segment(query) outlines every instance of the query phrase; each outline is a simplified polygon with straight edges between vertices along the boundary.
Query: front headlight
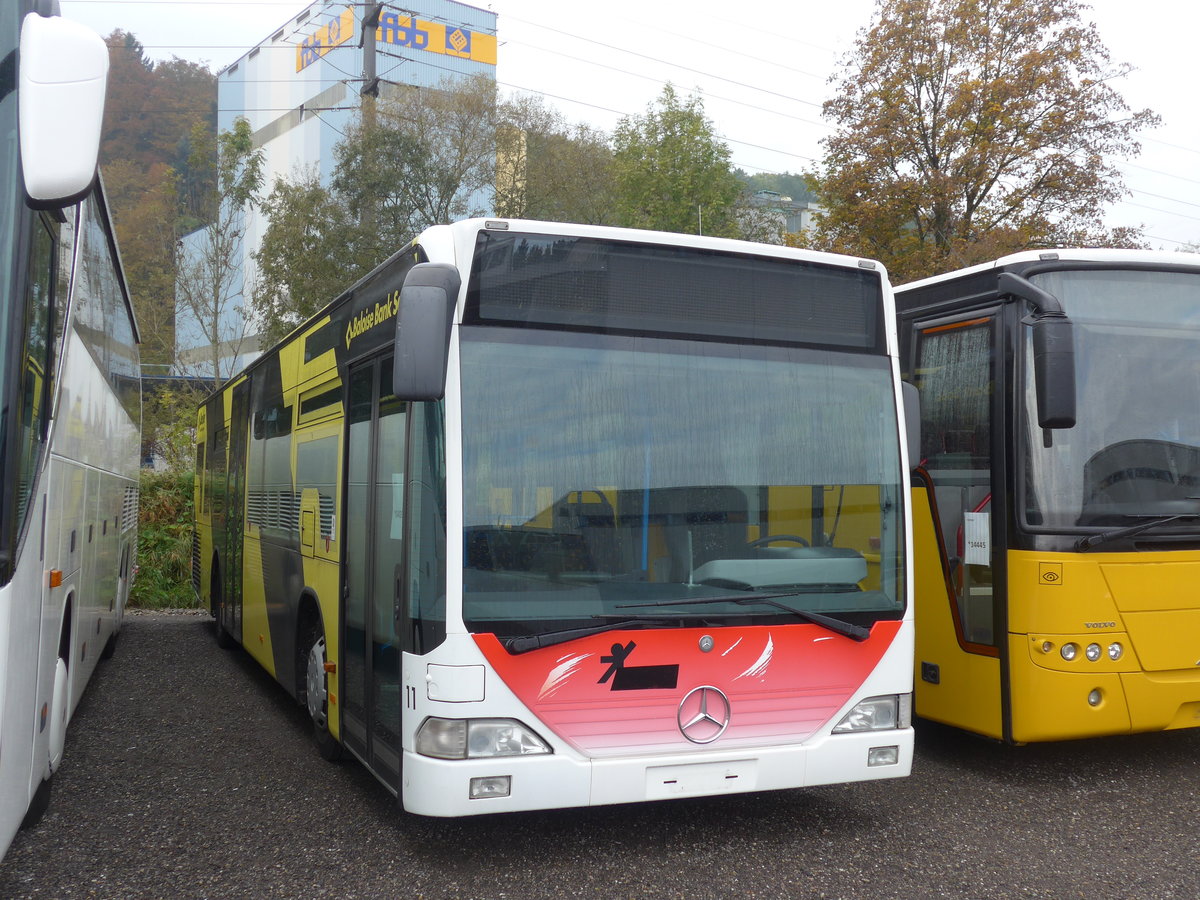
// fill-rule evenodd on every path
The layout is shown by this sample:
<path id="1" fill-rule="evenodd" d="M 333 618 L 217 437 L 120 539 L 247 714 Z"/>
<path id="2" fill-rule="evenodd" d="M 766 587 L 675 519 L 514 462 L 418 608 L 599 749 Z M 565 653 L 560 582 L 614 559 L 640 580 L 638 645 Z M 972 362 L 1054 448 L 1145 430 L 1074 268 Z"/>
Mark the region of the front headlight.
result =
<path id="1" fill-rule="evenodd" d="M 890 695 L 867 698 L 857 703 L 839 722 L 831 731 L 835 734 L 889 730 L 908 727 L 908 721 L 911 717 L 910 695 Z"/>
<path id="2" fill-rule="evenodd" d="M 416 734 L 416 752 L 421 755 L 444 759 L 488 758 L 552 753 L 551 749 L 538 735 L 518 721 L 509 719 L 448 719 L 432 717 L 425 720 Z"/>

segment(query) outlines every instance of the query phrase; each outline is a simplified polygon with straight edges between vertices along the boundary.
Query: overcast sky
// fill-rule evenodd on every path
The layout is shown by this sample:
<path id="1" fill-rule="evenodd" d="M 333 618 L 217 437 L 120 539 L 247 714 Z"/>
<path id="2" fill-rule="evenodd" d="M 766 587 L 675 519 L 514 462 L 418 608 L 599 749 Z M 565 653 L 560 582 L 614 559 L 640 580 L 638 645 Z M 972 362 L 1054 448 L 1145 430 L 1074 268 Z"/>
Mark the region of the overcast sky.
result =
<path id="1" fill-rule="evenodd" d="M 819 139 L 830 132 L 820 118 L 820 105 L 830 94 L 828 79 L 860 28 L 868 26 L 875 0 L 723 0 L 612 0 L 598 5 L 570 0 L 493 0 L 470 4 L 497 12 L 500 47 L 497 80 L 506 91 L 536 91 L 570 118 L 610 130 L 622 115 L 642 113 L 669 80 L 685 91 L 701 90 L 707 113 L 731 148 L 734 163 L 751 172 L 804 170 L 820 156 Z M 1142 156 L 1123 164 L 1130 196 L 1107 212 L 1110 225 L 1144 225 L 1151 245 L 1173 250 L 1182 242 L 1200 241 L 1200 122 L 1195 71 L 1200 5 L 1192 0 L 1096 0 L 1090 12 L 1115 61 L 1134 64 L 1136 72 L 1116 85 L 1134 110 L 1150 106 L 1163 117 L 1163 126 L 1142 135 Z M 118 27 L 134 33 L 154 58 L 178 57 L 207 63 L 214 71 L 230 64 L 309 5 L 301 0 L 61 0 L 64 15 L 106 34 Z"/>

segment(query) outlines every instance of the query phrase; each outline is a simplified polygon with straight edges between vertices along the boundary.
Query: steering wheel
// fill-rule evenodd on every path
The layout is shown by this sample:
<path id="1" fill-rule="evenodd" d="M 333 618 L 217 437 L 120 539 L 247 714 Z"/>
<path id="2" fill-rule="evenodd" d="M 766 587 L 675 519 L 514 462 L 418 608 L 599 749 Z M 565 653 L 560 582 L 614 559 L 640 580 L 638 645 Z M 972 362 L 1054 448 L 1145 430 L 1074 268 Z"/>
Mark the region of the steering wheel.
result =
<path id="1" fill-rule="evenodd" d="M 754 548 L 760 547 L 778 541 L 788 541 L 796 543 L 804 547 L 810 546 L 810 542 L 803 537 L 797 535 L 785 534 L 777 534 L 764 536 L 752 541 L 748 542 L 747 546 Z"/>

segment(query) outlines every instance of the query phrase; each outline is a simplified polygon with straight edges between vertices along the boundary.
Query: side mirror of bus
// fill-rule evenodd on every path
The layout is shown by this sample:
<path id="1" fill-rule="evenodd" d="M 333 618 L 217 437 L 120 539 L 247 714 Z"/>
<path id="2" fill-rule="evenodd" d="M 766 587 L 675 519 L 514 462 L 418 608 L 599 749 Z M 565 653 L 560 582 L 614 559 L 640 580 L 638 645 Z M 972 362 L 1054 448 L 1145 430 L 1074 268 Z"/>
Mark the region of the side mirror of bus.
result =
<path id="1" fill-rule="evenodd" d="M 393 392 L 401 400 L 422 401 L 442 399 L 445 391 L 450 334 L 462 278 L 456 267 L 447 264 L 421 263 L 410 269 L 401 291 L 397 319 L 393 374 Z"/>
<path id="2" fill-rule="evenodd" d="M 920 402 L 919 391 L 914 384 L 907 382 L 901 382 L 902 400 L 905 419 L 907 449 L 910 468 L 916 467 L 920 459 Z"/>
<path id="3" fill-rule="evenodd" d="M 1026 300 L 1034 309 L 1032 324 L 1033 362 L 1038 423 L 1042 429 L 1071 428 L 1076 424 L 1076 398 L 1073 326 L 1057 297 L 1011 271 L 998 274 L 998 291 Z"/>
<path id="4" fill-rule="evenodd" d="M 1033 360 L 1038 423 L 1042 429 L 1065 429 L 1076 425 L 1076 396 L 1073 325 L 1067 317 L 1039 317 L 1032 322 Z"/>
<path id="5" fill-rule="evenodd" d="M 106 80 L 109 63 L 108 48 L 102 39 L 86 27 L 54 15 L 48 17 L 35 12 L 27 14 L 21 28 L 19 59 L 19 119 L 20 149 L 26 192 L 36 204 L 51 206 L 68 203 L 86 194 L 95 179 L 103 115 Z"/>

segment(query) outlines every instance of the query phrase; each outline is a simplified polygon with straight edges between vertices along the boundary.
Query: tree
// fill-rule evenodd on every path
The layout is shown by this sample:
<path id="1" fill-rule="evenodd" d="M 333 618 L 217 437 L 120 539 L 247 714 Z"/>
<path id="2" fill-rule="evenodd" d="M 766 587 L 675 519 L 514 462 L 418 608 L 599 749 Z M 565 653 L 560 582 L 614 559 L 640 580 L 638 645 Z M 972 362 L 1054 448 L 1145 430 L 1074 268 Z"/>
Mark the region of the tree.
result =
<path id="1" fill-rule="evenodd" d="M 495 178 L 496 87 L 483 76 L 444 82 L 438 89 L 398 88 L 375 103 L 367 101 L 358 120 L 335 150 L 335 169 L 327 187 L 312 173 L 277 181 L 262 207 L 268 223 L 255 258 L 258 272 L 251 301 L 265 341 L 273 342 L 307 319 L 346 288 L 429 226 L 486 212 Z"/>
<path id="2" fill-rule="evenodd" d="M 730 167 L 730 149 L 718 138 L 697 94 L 682 100 L 669 83 L 644 115 L 622 118 L 613 136 L 618 225 L 683 233 L 734 236 L 738 234 L 736 206 L 742 185 Z"/>
<path id="3" fill-rule="evenodd" d="M 364 238 L 361 222 L 351 214 L 347 204 L 338 200 L 330 190 L 321 185 L 316 173 L 309 173 L 292 180 L 278 179 L 259 209 L 269 223 L 255 256 L 257 273 L 251 301 L 264 346 L 272 346 L 329 302 L 376 264 L 378 248 L 363 248 Z"/>
<path id="4" fill-rule="evenodd" d="M 521 96 L 501 103 L 496 139 L 497 170 L 495 184 L 495 211 L 497 216 L 592 224 L 613 224 L 616 220 L 612 152 L 607 134 L 586 125 L 572 125 L 556 110 L 547 106 L 540 96 Z"/>
<path id="5" fill-rule="evenodd" d="M 156 63 L 147 57 L 143 46 L 133 34 L 117 29 L 107 37 L 110 63 L 100 157 L 102 166 L 107 167 L 113 160 L 128 160 L 139 164 L 144 170 L 157 163 L 165 163 L 187 176 L 188 142 L 194 122 L 207 122 L 210 133 L 215 134 L 216 108 L 216 77 L 205 66 L 178 58 Z"/>
<path id="6" fill-rule="evenodd" d="M 882 259 L 899 281 L 930 275 L 1020 249 L 1080 242 L 1118 247 L 1137 239 L 1135 230 L 1105 231 L 1101 210 L 1124 194 L 1123 179 L 1111 159 L 1137 154 L 1136 132 L 1159 121 L 1148 109 L 1132 113 L 1110 83 L 1130 71 L 1126 65 L 1114 65 L 1093 24 L 1083 22 L 1078 0 L 879 0 L 873 24 L 859 35 L 823 113 L 838 129 L 826 141 L 817 187 L 825 213 L 817 218 L 816 246 Z"/>
<path id="7" fill-rule="evenodd" d="M 130 160 L 117 160 L 109 165 L 104 172 L 106 193 L 112 213 L 116 235 L 141 337 L 141 358 L 143 365 L 163 373 L 169 371 L 174 358 L 175 230 L 178 203 L 175 172 L 163 163 L 154 164 L 146 171 Z"/>
<path id="8" fill-rule="evenodd" d="M 179 360 L 188 373 L 223 378 L 233 373 L 237 356 L 250 348 L 245 346 L 246 330 L 245 304 L 239 286 L 247 209 L 256 204 L 262 184 L 263 153 L 253 147 L 250 124 L 240 117 L 230 131 L 222 132 L 218 137 L 215 162 L 216 188 L 201 200 L 199 212 L 209 224 L 181 241 L 177 249 L 177 307 L 180 315 L 194 330 L 191 343 L 200 349 L 197 357 Z M 204 163 L 195 159 L 192 164 L 199 169 Z M 177 333 L 184 330 L 182 323 L 177 320 Z M 204 147 L 204 141 L 196 140 L 197 147 Z"/>

